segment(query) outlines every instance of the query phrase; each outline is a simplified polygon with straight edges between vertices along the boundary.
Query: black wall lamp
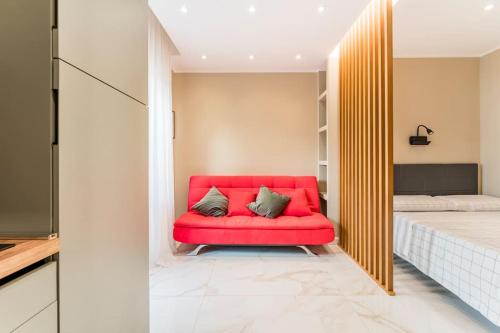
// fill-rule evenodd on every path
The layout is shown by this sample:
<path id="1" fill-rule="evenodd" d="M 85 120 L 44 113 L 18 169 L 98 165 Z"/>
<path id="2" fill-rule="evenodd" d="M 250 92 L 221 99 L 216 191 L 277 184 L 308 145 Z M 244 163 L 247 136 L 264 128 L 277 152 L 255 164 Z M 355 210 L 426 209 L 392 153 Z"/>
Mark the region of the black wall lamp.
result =
<path id="1" fill-rule="evenodd" d="M 409 141 L 410 145 L 428 145 L 432 142 L 430 141 L 428 141 L 428 137 L 426 136 L 420 136 L 419 133 L 420 127 L 421 127 L 425 128 L 428 135 L 432 135 L 434 133 L 433 130 L 428 127 L 424 125 L 420 125 L 417 127 L 417 131 L 416 136 L 410 136 Z"/>

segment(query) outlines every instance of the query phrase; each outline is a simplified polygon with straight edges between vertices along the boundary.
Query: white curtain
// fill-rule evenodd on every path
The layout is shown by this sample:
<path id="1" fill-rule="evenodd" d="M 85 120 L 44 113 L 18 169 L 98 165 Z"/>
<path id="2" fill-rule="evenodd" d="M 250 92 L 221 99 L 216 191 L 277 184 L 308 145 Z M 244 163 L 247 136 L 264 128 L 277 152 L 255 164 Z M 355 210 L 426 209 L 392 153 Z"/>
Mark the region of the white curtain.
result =
<path id="1" fill-rule="evenodd" d="M 175 218 L 174 207 L 173 132 L 171 70 L 171 60 L 170 55 L 172 47 L 169 37 L 156 17 L 149 9 L 148 48 L 148 77 L 149 131 L 149 193 L 150 247 L 150 267 L 154 266 L 157 262 L 166 260 L 173 256 L 176 246 L 172 235 L 173 225 Z"/>

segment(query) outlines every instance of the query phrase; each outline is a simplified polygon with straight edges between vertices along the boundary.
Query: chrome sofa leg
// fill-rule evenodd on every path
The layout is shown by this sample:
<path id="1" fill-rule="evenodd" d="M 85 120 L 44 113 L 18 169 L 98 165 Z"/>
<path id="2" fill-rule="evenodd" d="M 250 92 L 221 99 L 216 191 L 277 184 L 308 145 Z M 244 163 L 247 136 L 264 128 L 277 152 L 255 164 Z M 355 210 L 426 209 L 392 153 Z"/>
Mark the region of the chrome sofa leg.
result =
<path id="1" fill-rule="evenodd" d="M 312 257 L 316 257 L 317 255 L 311 251 L 308 247 L 304 245 L 299 245 L 301 246 L 295 246 L 303 250 L 307 255 Z"/>
<path id="2" fill-rule="evenodd" d="M 203 248 L 209 246 L 205 244 L 201 244 L 199 245 L 198 245 L 195 249 L 188 253 L 187 252 L 187 256 L 197 256 L 200 250 L 203 249 Z"/>

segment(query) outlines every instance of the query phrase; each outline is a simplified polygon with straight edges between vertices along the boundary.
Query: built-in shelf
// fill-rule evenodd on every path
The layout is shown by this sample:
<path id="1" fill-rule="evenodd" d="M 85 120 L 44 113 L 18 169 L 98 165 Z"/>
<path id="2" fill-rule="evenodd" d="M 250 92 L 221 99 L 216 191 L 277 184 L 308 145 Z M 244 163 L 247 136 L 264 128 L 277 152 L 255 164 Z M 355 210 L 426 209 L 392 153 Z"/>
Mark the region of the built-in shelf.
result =
<path id="1" fill-rule="evenodd" d="M 321 212 L 325 215 L 327 215 L 327 198 L 328 186 L 327 182 L 328 174 L 328 133 L 327 98 L 326 71 L 320 71 L 318 74 L 317 97 L 318 95 L 317 108 L 317 117 L 318 139 L 318 148 L 317 150 L 318 154 L 317 158 L 318 162 L 317 170 L 318 188 L 320 200 Z"/>
<path id="2" fill-rule="evenodd" d="M 321 101 L 326 101 L 327 91 L 326 89 L 325 91 L 324 91 L 319 95 L 318 100 Z"/>

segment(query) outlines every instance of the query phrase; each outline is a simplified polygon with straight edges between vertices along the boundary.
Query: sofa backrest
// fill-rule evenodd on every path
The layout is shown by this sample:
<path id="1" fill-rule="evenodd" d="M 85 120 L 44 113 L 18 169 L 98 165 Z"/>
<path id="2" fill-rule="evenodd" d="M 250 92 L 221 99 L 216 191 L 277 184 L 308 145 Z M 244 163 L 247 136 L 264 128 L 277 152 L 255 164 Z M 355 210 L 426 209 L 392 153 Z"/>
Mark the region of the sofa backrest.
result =
<path id="1" fill-rule="evenodd" d="M 191 207 L 201 199 L 209 190 L 213 186 L 217 187 L 226 197 L 231 190 L 244 190 L 258 193 L 260 186 L 266 186 L 272 190 L 280 193 L 290 191 L 296 189 L 303 188 L 307 195 L 310 207 L 313 212 L 319 212 L 320 210 L 318 187 L 316 177 L 312 176 L 192 176 L 190 180 L 188 198 L 188 210 L 191 211 Z"/>

